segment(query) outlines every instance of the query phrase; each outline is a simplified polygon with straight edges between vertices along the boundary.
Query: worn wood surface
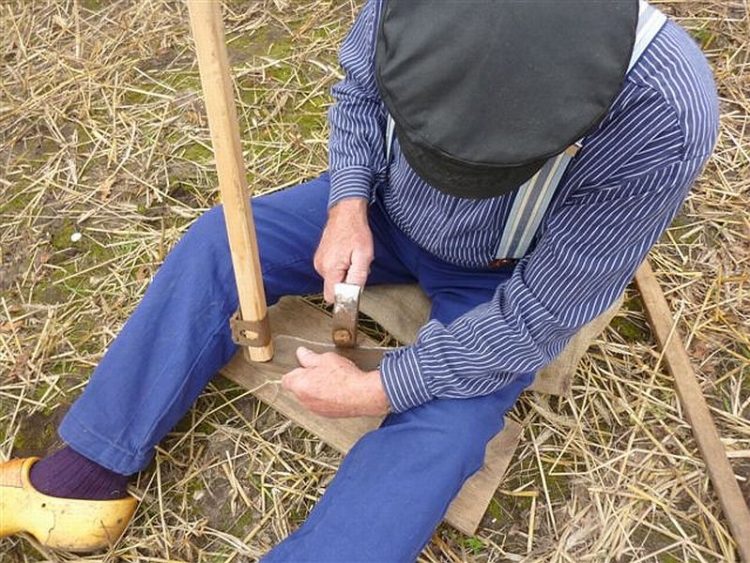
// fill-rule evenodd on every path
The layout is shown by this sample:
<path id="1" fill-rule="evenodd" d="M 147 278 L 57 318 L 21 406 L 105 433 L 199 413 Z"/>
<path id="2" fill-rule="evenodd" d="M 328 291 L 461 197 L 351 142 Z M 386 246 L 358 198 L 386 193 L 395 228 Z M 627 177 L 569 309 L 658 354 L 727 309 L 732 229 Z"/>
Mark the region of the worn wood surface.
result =
<path id="1" fill-rule="evenodd" d="M 240 353 L 220 372 L 226 377 L 244 387 L 252 390 L 257 397 L 291 420 L 317 436 L 323 441 L 343 453 L 347 452 L 362 435 L 380 426 L 381 418 L 330 419 L 315 415 L 301 408 L 295 399 L 281 388 L 278 381 L 287 368 L 283 363 L 291 361 L 296 341 L 278 336 L 277 341 L 277 355 L 271 363 L 249 363 Z M 522 428 L 516 423 L 507 419 L 505 429 L 488 443 L 484 467 L 468 480 L 450 506 L 446 515 L 446 521 L 461 532 L 470 535 L 474 534 L 493 496 L 504 476 L 520 439 Z M 310 340 L 319 340 L 320 335 L 328 335 L 331 321 L 329 316 L 298 298 L 285 298 L 269 310 L 270 319 L 276 333 L 280 335 L 286 333 Z M 360 334 L 360 343 L 365 345 L 374 343 L 364 335 Z M 377 363 L 374 356 L 370 361 Z"/>
<path id="2" fill-rule="evenodd" d="M 673 319 L 666 299 L 648 261 L 643 262 L 636 274 L 635 280 L 654 334 L 663 352 L 664 361 L 675 382 L 675 388 L 685 415 L 692 428 L 693 433 L 707 468 L 710 479 L 723 510 L 743 561 L 750 563 L 750 513 L 730 463 L 687 353 Z"/>
<path id="3" fill-rule="evenodd" d="M 360 310 L 378 323 L 402 343 L 407 344 L 415 341 L 418 330 L 429 320 L 430 301 L 418 285 L 387 285 L 367 287 L 360 300 Z M 578 364 L 594 339 L 604 330 L 621 306 L 622 298 L 598 317 L 583 327 L 571 340 L 558 357 L 538 373 L 530 389 L 534 391 L 555 395 L 564 395 L 569 393 Z"/>
<path id="4" fill-rule="evenodd" d="M 241 312 L 243 320 L 260 323 L 257 334 L 270 333 L 266 316 L 267 310 L 256 237 L 240 141 L 240 137 L 228 60 L 220 3 L 201 0 L 189 0 L 188 5 L 191 25 L 216 164 L 218 180 L 238 292 Z M 245 350 L 252 361 L 267 361 L 274 355 L 271 341 L 267 344 L 249 347 Z"/>

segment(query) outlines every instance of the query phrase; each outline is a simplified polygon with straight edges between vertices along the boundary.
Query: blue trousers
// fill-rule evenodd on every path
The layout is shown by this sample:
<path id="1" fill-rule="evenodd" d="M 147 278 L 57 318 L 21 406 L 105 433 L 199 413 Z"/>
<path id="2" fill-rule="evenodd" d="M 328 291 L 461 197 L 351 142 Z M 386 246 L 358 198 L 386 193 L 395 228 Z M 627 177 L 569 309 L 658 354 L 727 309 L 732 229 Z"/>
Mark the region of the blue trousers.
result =
<path id="1" fill-rule="evenodd" d="M 216 207 L 199 218 L 169 254 L 140 303 L 99 364 L 80 398 L 72 406 L 59 428 L 60 435 L 74 450 L 121 474 L 133 474 L 147 466 L 153 456 L 154 446 L 178 423 L 214 375 L 236 352 L 227 324 L 238 303 L 222 210 Z M 304 524 L 266 556 L 266 561 L 413 561 L 429 539 L 463 482 L 482 465 L 486 443 L 502 428 L 504 416 L 531 380 L 529 373 L 498 393 L 478 398 L 435 400 L 407 412 L 388 416 L 380 428 L 365 435 L 345 457 L 335 478 Z M 326 221 L 329 178 L 326 174 L 305 184 L 255 199 L 253 203 L 265 287 L 269 305 L 283 296 L 321 292 L 323 282 L 314 270 L 312 259 Z M 374 235 L 375 256 L 368 284 L 419 282 L 432 301 L 432 317 L 447 323 L 489 298 L 511 273 L 506 270 L 465 270 L 442 261 L 420 249 L 394 225 L 378 201 L 370 206 L 370 225 Z"/>

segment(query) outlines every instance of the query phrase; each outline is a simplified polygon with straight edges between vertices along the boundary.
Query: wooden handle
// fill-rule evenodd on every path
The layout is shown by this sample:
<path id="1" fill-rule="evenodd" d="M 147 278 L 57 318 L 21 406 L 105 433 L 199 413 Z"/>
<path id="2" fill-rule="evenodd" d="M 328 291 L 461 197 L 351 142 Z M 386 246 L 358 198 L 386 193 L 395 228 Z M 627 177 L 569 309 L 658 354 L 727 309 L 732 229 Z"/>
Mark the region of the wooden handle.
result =
<path id="1" fill-rule="evenodd" d="M 246 347 L 246 355 L 253 361 L 269 361 L 273 356 L 273 348 L 268 323 L 266 303 L 256 237 L 242 155 L 239 131 L 219 1 L 212 0 L 188 0 L 191 27 L 195 45 L 217 169 L 220 190 L 239 298 L 242 319 L 258 326 L 257 334 L 261 342 L 256 346 Z"/>
<path id="2" fill-rule="evenodd" d="M 750 513 L 729 461 L 686 351 L 675 327 L 667 302 L 648 261 L 644 261 L 636 273 L 635 280 L 641 295 L 655 336 L 662 350 L 668 369 L 674 380 L 676 391 L 705 463 L 711 480 L 743 561 L 750 563 Z"/>

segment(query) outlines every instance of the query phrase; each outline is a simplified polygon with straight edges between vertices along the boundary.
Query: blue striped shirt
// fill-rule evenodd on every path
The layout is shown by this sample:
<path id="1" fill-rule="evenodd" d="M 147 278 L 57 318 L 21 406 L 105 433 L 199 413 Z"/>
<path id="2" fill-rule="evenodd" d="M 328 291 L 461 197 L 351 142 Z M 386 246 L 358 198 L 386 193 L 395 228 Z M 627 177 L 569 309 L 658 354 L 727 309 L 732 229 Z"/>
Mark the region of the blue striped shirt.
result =
<path id="1" fill-rule="evenodd" d="M 627 76 L 621 91 L 598 128 L 583 140 L 583 147 L 568 168 L 527 254 L 517 263 L 510 279 L 496 290 L 493 298 L 447 325 L 432 320 L 420 330 L 416 343 L 387 353 L 380 364 L 383 383 L 394 411 L 401 412 L 435 398 L 473 397 L 497 391 L 521 374 L 537 371 L 555 357 L 579 328 L 605 310 L 621 294 L 648 251 L 674 218 L 713 148 L 718 130 L 718 102 L 711 71 L 699 48 L 682 28 L 669 20 Z M 429 186 L 410 168 L 395 141 L 390 163 L 386 162 L 384 138 L 387 114 L 374 80 L 375 37 L 382 1 L 368 0 L 342 45 L 339 58 L 346 77 L 332 89 L 335 102 L 329 112 L 330 129 L 329 156 L 331 187 L 329 207 L 347 197 L 373 198 L 378 185 L 388 212 L 399 228 L 425 250 L 450 263 L 469 268 L 485 267 L 494 258 L 515 194 L 483 200 L 454 198 Z"/>

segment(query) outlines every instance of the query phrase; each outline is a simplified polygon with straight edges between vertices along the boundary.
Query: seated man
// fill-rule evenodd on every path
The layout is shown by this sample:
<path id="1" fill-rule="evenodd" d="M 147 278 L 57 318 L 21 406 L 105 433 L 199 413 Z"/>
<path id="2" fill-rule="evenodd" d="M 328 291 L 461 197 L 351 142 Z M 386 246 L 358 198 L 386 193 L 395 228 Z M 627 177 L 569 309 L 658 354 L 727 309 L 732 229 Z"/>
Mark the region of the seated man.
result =
<path id="1" fill-rule="evenodd" d="M 387 353 L 378 370 L 365 373 L 339 356 L 298 350 L 301 368 L 286 375 L 283 383 L 309 409 L 328 416 L 388 415 L 382 427 L 364 436 L 344 459 L 336 476 L 304 524 L 266 556 L 268 561 L 408 561 L 416 558 L 466 479 L 482 465 L 486 443 L 502 428 L 503 417 L 538 370 L 558 354 L 573 334 L 617 299 L 647 253 L 673 219 L 712 150 L 718 127 L 717 98 L 709 67 L 699 49 L 683 30 L 637 0 L 549 2 L 475 2 L 468 11 L 461 2 L 367 1 L 340 50 L 345 79 L 333 88 L 329 172 L 303 185 L 258 198 L 253 204 L 268 304 L 284 296 L 321 292 L 330 302 L 334 283 L 419 283 L 432 300 L 431 318 L 414 344 Z M 236 353 L 227 323 L 238 302 L 221 208 L 200 217 L 167 257 L 137 309 L 112 344 L 58 431 L 68 446 L 43 460 L 14 460 L 0 467 L 0 535 L 28 530 L 50 546 L 89 549 L 108 544 L 126 525 L 136 504 L 125 493 L 129 477 L 148 466 L 157 443 L 174 427 L 218 370 Z M 573 158 L 562 153 L 579 140 L 580 150 Z"/>

